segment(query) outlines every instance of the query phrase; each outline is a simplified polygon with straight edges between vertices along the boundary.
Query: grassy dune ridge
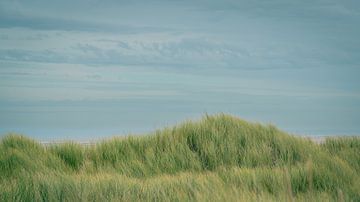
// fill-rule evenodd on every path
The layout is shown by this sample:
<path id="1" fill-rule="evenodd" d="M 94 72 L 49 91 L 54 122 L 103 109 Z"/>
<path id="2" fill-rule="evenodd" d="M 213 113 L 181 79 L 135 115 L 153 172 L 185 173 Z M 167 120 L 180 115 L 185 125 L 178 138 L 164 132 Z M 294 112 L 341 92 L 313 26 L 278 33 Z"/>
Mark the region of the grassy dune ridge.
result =
<path id="1" fill-rule="evenodd" d="M 316 144 L 307 139 L 291 136 L 273 126 L 247 122 L 235 117 L 223 114 L 210 116 L 206 115 L 200 121 L 194 122 L 188 121 L 174 127 L 166 128 L 145 136 L 131 136 L 124 138 L 115 138 L 103 141 L 91 146 L 84 146 L 71 142 L 46 147 L 35 141 L 24 136 L 16 135 L 9 135 L 2 138 L 0 144 L 0 201 L 139 201 L 248 201 L 253 200 L 276 201 L 317 201 L 321 200 L 332 201 L 360 201 L 360 138 L 346 138 L 328 139 L 322 144 Z"/>

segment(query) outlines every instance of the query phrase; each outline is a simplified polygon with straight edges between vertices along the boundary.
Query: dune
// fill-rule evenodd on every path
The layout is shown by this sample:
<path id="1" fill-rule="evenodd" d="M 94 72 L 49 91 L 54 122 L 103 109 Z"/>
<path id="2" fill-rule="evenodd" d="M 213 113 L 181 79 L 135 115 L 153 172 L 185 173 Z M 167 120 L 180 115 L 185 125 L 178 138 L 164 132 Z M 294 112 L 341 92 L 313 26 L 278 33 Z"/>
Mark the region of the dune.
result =
<path id="1" fill-rule="evenodd" d="M 14 134 L 3 137 L 0 142 L 0 201 L 256 201 L 360 201 L 360 139 L 356 137 L 342 138 L 311 139 L 290 135 L 274 126 L 248 122 L 230 115 L 219 114 L 211 116 L 206 115 L 200 121 L 187 121 L 179 125 L 158 130 L 150 134 L 109 139 L 84 146 L 75 142 L 45 145 L 28 137 Z"/>

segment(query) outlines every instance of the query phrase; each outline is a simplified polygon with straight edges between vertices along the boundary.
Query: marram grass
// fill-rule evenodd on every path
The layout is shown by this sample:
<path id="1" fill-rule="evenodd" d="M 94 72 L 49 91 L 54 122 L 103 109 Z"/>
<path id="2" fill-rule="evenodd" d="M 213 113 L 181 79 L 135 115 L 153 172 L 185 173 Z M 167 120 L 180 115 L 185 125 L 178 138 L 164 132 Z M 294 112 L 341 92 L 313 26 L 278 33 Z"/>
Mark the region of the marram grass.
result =
<path id="1" fill-rule="evenodd" d="M 212 116 L 206 116 L 198 122 L 186 122 L 177 126 L 160 130 L 145 136 L 131 136 L 124 138 L 115 138 L 98 143 L 92 146 L 83 146 L 72 142 L 61 144 L 46 146 L 26 137 L 12 134 L 2 138 L 0 144 L 0 201 L 360 201 L 360 138 L 346 138 L 328 139 L 324 144 L 316 144 L 307 139 L 291 136 L 270 125 L 250 123 L 229 115 L 220 114 Z"/>

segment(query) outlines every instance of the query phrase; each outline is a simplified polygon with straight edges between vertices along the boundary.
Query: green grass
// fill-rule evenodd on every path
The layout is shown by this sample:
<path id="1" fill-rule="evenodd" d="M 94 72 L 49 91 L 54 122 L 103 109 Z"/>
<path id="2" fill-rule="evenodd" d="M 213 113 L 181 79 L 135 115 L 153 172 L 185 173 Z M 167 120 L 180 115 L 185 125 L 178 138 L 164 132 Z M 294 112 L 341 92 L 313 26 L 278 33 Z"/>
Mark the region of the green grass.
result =
<path id="1" fill-rule="evenodd" d="M 202 120 L 195 122 L 186 122 L 174 127 L 160 130 L 146 136 L 132 136 L 102 141 L 92 146 L 84 146 L 71 142 L 64 144 L 51 145 L 46 147 L 35 141 L 23 136 L 11 134 L 2 138 L 0 144 L 0 201 L 200 201 L 360 201 L 360 138 L 345 138 L 329 139 L 323 144 L 316 144 L 307 139 L 291 136 L 273 126 L 247 122 L 229 115 L 220 114 L 212 116 L 205 116 Z"/>

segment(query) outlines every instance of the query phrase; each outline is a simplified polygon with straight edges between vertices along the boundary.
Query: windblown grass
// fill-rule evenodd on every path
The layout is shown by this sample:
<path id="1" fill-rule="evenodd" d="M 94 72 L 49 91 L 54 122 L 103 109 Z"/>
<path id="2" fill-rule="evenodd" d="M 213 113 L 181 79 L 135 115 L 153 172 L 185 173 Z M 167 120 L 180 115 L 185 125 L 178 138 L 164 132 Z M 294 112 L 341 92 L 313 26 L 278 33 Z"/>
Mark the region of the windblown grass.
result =
<path id="1" fill-rule="evenodd" d="M 274 201 L 360 201 L 360 138 L 346 138 L 328 139 L 324 144 L 318 145 L 309 140 L 288 135 L 273 126 L 250 123 L 228 115 L 220 114 L 212 116 L 206 116 L 198 122 L 186 122 L 177 126 L 157 131 L 149 135 L 138 137 L 115 138 L 101 142 L 92 146 L 84 146 L 74 143 L 59 144 L 46 147 L 26 137 L 17 135 L 9 135 L 2 138 L 0 144 L 0 201 L 166 201 L 251 201 L 255 200 Z"/>

